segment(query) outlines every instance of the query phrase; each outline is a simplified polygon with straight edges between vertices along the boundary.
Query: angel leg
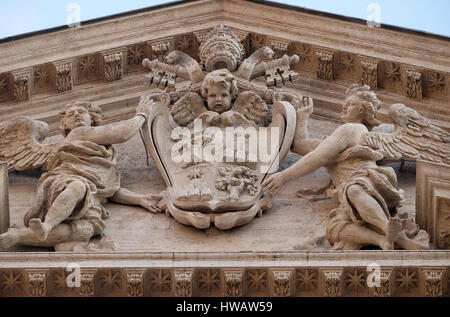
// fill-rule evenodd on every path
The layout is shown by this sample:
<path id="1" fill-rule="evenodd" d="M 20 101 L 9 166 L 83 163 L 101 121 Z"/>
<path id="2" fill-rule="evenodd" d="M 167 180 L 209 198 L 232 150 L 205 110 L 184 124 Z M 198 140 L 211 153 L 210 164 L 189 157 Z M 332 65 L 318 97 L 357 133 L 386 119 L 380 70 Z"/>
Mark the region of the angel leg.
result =
<path id="1" fill-rule="evenodd" d="M 70 251 L 72 250 L 58 248 L 58 246 L 66 246 L 69 244 L 77 245 L 81 243 L 87 244 L 92 236 L 94 235 L 94 229 L 92 225 L 88 233 L 85 227 L 84 230 L 78 230 L 69 224 L 65 223 L 58 225 L 48 233 L 47 239 L 43 241 L 37 240 L 34 231 L 29 228 L 19 229 L 11 228 L 5 233 L 0 236 L 0 246 L 7 249 L 16 245 L 23 245 L 47 247 L 54 247 L 59 251 Z"/>
<path id="2" fill-rule="evenodd" d="M 370 245 L 376 245 L 385 250 L 389 250 L 394 248 L 393 243 L 388 240 L 386 236 L 379 234 L 372 230 L 366 227 L 357 225 L 352 223 L 345 226 L 339 234 L 339 240 L 343 242 L 346 245 L 354 246 L 355 245 L 363 246 Z"/>
<path id="3" fill-rule="evenodd" d="M 79 181 L 74 181 L 67 186 L 57 197 L 48 211 L 45 217 L 45 221 L 43 222 L 38 218 L 34 218 L 29 221 L 29 227 L 40 241 L 45 241 L 49 232 L 59 224 L 68 218 L 80 201 L 84 199 L 86 192 L 85 185 Z"/>

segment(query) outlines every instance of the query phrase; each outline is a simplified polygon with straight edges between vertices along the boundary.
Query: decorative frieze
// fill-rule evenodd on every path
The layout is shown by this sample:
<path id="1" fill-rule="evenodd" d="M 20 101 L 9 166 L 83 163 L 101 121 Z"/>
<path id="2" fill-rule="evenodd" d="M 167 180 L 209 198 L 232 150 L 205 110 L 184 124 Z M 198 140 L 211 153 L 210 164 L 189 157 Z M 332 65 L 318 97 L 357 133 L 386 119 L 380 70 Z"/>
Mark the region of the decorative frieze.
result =
<path id="1" fill-rule="evenodd" d="M 296 287 L 297 291 L 307 291 L 305 292 L 312 291 L 316 289 L 317 289 L 318 283 L 318 271 L 313 269 L 301 269 L 296 272 Z"/>
<path id="2" fill-rule="evenodd" d="M 377 90 L 378 86 L 378 62 L 369 61 L 365 60 L 360 61 L 361 65 L 361 69 L 360 84 L 363 85 L 367 85 L 373 90 Z"/>
<path id="3" fill-rule="evenodd" d="M 317 72 L 317 76 L 319 79 L 328 80 L 334 80 L 335 78 L 335 73 L 333 63 L 334 57 L 334 53 L 324 52 L 317 51 L 316 54 L 318 68 Z"/>
<path id="4" fill-rule="evenodd" d="M 388 88 L 386 87 L 392 88 L 397 82 L 401 82 L 401 68 L 400 64 L 391 62 L 385 62 L 384 65 L 384 79 L 385 85 L 384 83 L 384 88 Z"/>
<path id="5" fill-rule="evenodd" d="M 153 269 L 148 272 L 148 277 L 149 275 L 148 281 L 149 287 L 151 292 L 160 294 L 163 293 L 167 293 L 171 291 L 172 281 L 171 275 L 171 271 L 170 270 L 158 269 Z"/>
<path id="6" fill-rule="evenodd" d="M 407 291 L 405 292 L 410 292 L 412 289 L 417 288 L 418 284 L 418 275 L 416 270 L 412 270 L 409 268 L 405 268 L 407 269 L 401 269 L 397 270 L 397 276 L 395 280 L 397 288 L 397 289 Z"/>
<path id="7" fill-rule="evenodd" d="M 80 284 L 80 290 L 79 295 L 82 297 L 93 297 L 95 293 L 95 270 L 83 270 L 81 271 Z"/>
<path id="8" fill-rule="evenodd" d="M 258 293 L 267 291 L 268 281 L 267 271 L 266 270 L 258 269 L 253 269 L 249 270 L 246 270 L 246 289 L 249 291 L 254 292 L 258 292 Z"/>
<path id="9" fill-rule="evenodd" d="M 128 65 L 139 66 L 141 66 L 142 62 L 145 57 L 145 44 L 136 44 L 131 46 L 127 47 L 127 61 Z"/>
<path id="10" fill-rule="evenodd" d="M 345 288 L 352 291 L 357 292 L 362 289 L 365 288 L 366 282 L 365 272 L 361 272 L 356 269 L 355 269 L 348 272 L 346 272 L 346 276 L 344 280 Z"/>
<path id="11" fill-rule="evenodd" d="M 47 295 L 47 272 L 45 271 L 29 271 L 28 274 L 28 282 L 29 292 L 30 296 L 35 297 L 46 297 Z"/>
<path id="12" fill-rule="evenodd" d="M 355 59 L 352 55 L 348 54 L 343 54 L 340 59 L 340 63 L 342 67 L 343 70 L 348 73 L 355 71 Z"/>
<path id="13" fill-rule="evenodd" d="M 224 296 L 229 297 L 242 297 L 243 295 L 243 277 L 244 273 L 243 270 L 226 270 L 223 272 L 224 276 Z"/>
<path id="14" fill-rule="evenodd" d="M 421 101 L 423 97 L 423 92 L 422 73 L 417 71 L 411 70 L 407 70 L 406 75 L 407 73 L 406 91 L 406 95 L 411 98 L 417 99 Z"/>
<path id="15" fill-rule="evenodd" d="M 292 271 L 288 270 L 272 270 L 273 286 L 273 291 L 275 296 L 282 297 L 286 297 L 291 296 L 291 281 Z"/>
<path id="16" fill-rule="evenodd" d="M 10 271 L 2 272 L 0 275 L 0 288 L 2 292 L 2 294 L 7 295 L 17 295 L 21 293 L 24 289 L 24 283 L 23 276 L 22 272 L 12 270 Z"/>
<path id="17" fill-rule="evenodd" d="M 19 102 L 25 101 L 29 100 L 30 96 L 30 76 L 29 72 L 25 72 L 27 73 L 14 73 L 12 74 L 13 78 L 14 88 L 14 96 L 16 101 Z"/>
<path id="18" fill-rule="evenodd" d="M 50 70 L 48 66 L 49 65 L 42 65 L 35 67 L 33 72 L 34 80 L 34 89 L 40 89 L 44 88 L 50 84 L 51 78 Z"/>
<path id="19" fill-rule="evenodd" d="M 430 90 L 440 93 L 442 93 L 445 89 L 447 85 L 447 78 L 445 74 L 437 72 L 432 71 L 428 71 L 427 74 L 427 83 Z"/>
<path id="20" fill-rule="evenodd" d="M 219 290 L 220 288 L 221 280 L 220 275 L 220 271 L 216 269 L 215 270 L 209 269 L 205 269 L 207 270 L 199 270 L 197 274 L 198 274 L 197 281 L 198 279 L 198 288 L 199 292 L 204 293 L 210 294 L 215 292 Z"/>
<path id="21" fill-rule="evenodd" d="M 126 287 L 127 295 L 131 297 L 142 297 L 144 294 L 144 276 L 145 270 L 125 270 L 126 282 Z"/>
<path id="22" fill-rule="evenodd" d="M 379 276 L 378 280 L 379 286 L 371 287 L 372 292 L 374 297 L 390 297 L 391 295 L 392 290 L 391 283 L 391 279 L 392 271 L 389 271 L 385 270 L 380 272 L 379 271 Z"/>
<path id="23" fill-rule="evenodd" d="M 174 274 L 174 282 L 175 296 L 178 297 L 192 297 L 193 291 L 193 271 L 175 271 Z"/>
<path id="24" fill-rule="evenodd" d="M 342 295 L 342 270 L 329 270 L 323 272 L 323 293 L 325 297 L 341 297 Z"/>
<path id="25" fill-rule="evenodd" d="M 88 79 L 92 78 L 98 71 L 99 66 L 96 59 L 96 56 L 90 55 L 89 56 L 85 56 L 80 58 L 78 61 L 78 76 Z"/>
<path id="26" fill-rule="evenodd" d="M 248 49 L 247 56 L 249 56 L 255 52 L 257 50 L 262 47 L 266 45 L 266 38 L 264 35 L 255 33 L 249 33 L 248 38 Z"/>
<path id="27" fill-rule="evenodd" d="M 282 57 L 286 54 L 287 54 L 288 47 L 288 43 L 276 41 L 271 41 L 271 47 L 274 52 L 274 58 L 277 59 Z"/>
<path id="28" fill-rule="evenodd" d="M 170 51 L 170 41 L 165 41 L 161 42 L 152 43 L 148 44 L 150 45 L 152 53 L 152 60 L 157 59 L 161 62 L 163 62 L 165 58 Z"/>
<path id="29" fill-rule="evenodd" d="M 443 286 L 444 270 L 442 269 L 432 269 L 423 271 L 425 284 L 425 288 L 424 289 L 426 298 L 427 297 L 442 297 L 443 295 Z"/>
<path id="30" fill-rule="evenodd" d="M 104 54 L 103 57 L 104 79 L 108 82 L 114 81 L 122 79 L 123 73 L 123 52 L 114 52 L 112 53 Z"/>
<path id="31" fill-rule="evenodd" d="M 122 282 L 121 270 L 116 270 L 106 269 L 108 270 L 103 270 L 98 273 L 99 277 L 99 285 L 102 290 L 105 290 L 110 292 L 121 288 Z"/>
<path id="32" fill-rule="evenodd" d="M 55 64 L 56 80 L 56 90 L 59 94 L 60 93 L 72 90 L 73 86 L 73 63 L 71 62 L 66 62 L 68 63 Z"/>

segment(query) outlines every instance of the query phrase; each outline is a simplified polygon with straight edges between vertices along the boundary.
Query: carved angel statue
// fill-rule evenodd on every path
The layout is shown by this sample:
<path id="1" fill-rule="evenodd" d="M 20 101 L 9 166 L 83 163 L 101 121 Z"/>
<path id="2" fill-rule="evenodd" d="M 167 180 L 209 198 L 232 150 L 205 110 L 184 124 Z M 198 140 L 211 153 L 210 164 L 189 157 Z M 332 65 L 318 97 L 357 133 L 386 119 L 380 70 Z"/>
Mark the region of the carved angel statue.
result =
<path id="1" fill-rule="evenodd" d="M 397 188 L 397 177 L 392 167 L 378 166 L 377 162 L 386 157 L 398 159 L 420 150 L 422 145 L 414 147 L 424 138 L 431 140 L 444 153 L 449 146 L 439 142 L 440 138 L 444 139 L 444 133 L 424 120 L 420 122 L 420 117 L 411 110 L 403 106 L 395 105 L 390 108 L 397 115 L 393 119 L 399 126 L 393 134 L 379 134 L 371 132 L 372 128 L 380 123 L 375 117 L 382 103 L 368 86 L 351 85 L 347 91 L 341 114 L 343 124 L 324 140 L 312 139 L 308 138 L 307 123 L 310 108 L 303 108 L 297 111 L 298 117 L 296 135 L 292 150 L 304 156 L 288 169 L 270 176 L 263 184 L 265 191 L 273 195 L 288 181 L 308 174 L 323 166 L 329 173 L 336 189 L 329 190 L 329 195 L 337 196 L 340 206 L 329 213 L 326 232 L 327 239 L 337 249 L 359 249 L 364 246 L 373 245 L 386 250 L 398 247 L 405 249 L 429 249 L 429 235 L 403 214 L 392 216 L 404 200 L 403 190 Z M 396 152 L 390 142 L 396 139 Z M 380 150 L 387 149 L 389 154 Z M 413 159 L 418 156 L 408 156 Z"/>
<path id="2" fill-rule="evenodd" d="M 24 245 L 54 247 L 56 251 L 81 251 L 88 245 L 91 238 L 102 234 L 105 227 L 104 219 L 109 215 L 103 205 L 108 199 L 114 202 L 141 206 L 153 212 L 158 212 L 159 208 L 155 203 L 161 198 L 156 195 L 141 195 L 120 187 L 120 178 L 116 163 L 116 155 L 112 144 L 123 143 L 133 137 L 143 125 L 150 111 L 148 103 L 137 106 L 137 115 L 131 119 L 114 124 L 102 125 L 101 108 L 86 102 L 76 102 L 66 106 L 60 113 L 61 117 L 60 129 L 65 138 L 62 142 L 51 144 L 41 144 L 49 129 L 45 123 L 22 117 L 0 124 L 0 159 L 8 161 L 10 170 L 19 171 L 35 167 L 46 166 L 48 171 L 39 178 L 37 193 L 31 208 L 26 214 L 24 219 L 25 229 L 12 228 L 0 236 L 0 245 L 6 248 L 19 244 Z"/>

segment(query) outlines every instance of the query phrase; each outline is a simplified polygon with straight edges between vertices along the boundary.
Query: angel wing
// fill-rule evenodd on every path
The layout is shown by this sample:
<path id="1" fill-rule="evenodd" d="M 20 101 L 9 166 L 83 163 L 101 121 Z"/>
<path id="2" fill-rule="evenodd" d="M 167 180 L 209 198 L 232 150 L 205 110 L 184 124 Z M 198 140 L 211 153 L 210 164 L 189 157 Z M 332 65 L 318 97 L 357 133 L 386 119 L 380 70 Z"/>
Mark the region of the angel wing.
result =
<path id="1" fill-rule="evenodd" d="M 23 171 L 27 169 L 41 167 L 46 163 L 48 156 L 56 150 L 55 144 L 41 144 L 48 134 L 48 125 L 44 122 L 35 120 L 25 117 L 18 117 L 0 124 L 0 161 L 4 161 L 8 162 L 8 171 L 16 170 L 17 171 Z"/>
<path id="2" fill-rule="evenodd" d="M 172 106 L 171 110 L 171 114 L 174 120 L 178 125 L 183 126 L 188 126 L 196 118 L 202 113 L 207 111 L 203 101 L 199 94 L 193 92 L 189 92 L 180 99 Z"/>
<path id="3" fill-rule="evenodd" d="M 240 94 L 233 105 L 232 110 L 240 113 L 245 116 L 249 120 L 253 121 L 259 126 L 268 126 L 271 121 L 271 110 L 269 106 L 265 103 L 259 95 L 253 92 L 249 91 L 245 91 Z"/>
<path id="4" fill-rule="evenodd" d="M 433 162 L 450 164 L 450 134 L 446 131 L 441 129 L 432 123 L 415 111 L 401 104 L 392 104 L 389 109 L 389 115 L 395 125 L 395 131 L 391 133 L 370 132 L 366 134 L 365 139 L 366 144 L 376 150 L 381 150 L 385 155 L 385 160 L 392 160 L 396 161 L 401 160 L 414 161 L 420 159 Z"/>

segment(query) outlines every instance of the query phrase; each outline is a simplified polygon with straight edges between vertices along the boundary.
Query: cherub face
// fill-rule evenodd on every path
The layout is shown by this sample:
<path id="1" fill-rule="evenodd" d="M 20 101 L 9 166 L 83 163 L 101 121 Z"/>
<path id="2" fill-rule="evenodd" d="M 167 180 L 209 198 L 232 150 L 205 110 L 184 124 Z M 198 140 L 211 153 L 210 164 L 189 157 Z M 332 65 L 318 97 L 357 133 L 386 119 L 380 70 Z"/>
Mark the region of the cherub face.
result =
<path id="1" fill-rule="evenodd" d="M 342 111 L 341 114 L 341 120 L 345 123 L 361 123 L 363 120 L 364 116 L 364 112 L 365 110 L 359 97 L 352 95 L 346 99 L 343 105 Z"/>
<path id="2" fill-rule="evenodd" d="M 230 91 L 230 85 L 223 85 L 218 84 L 212 85 L 208 88 L 207 93 L 207 98 L 208 110 L 216 112 L 220 114 L 224 112 L 229 110 L 231 106 L 231 101 L 232 97 Z"/>
<path id="3" fill-rule="evenodd" d="M 70 106 L 66 111 L 65 115 L 63 119 L 64 126 L 69 130 L 71 131 L 76 128 L 78 127 L 85 126 L 91 126 L 91 117 L 87 109 L 81 106 Z"/>

